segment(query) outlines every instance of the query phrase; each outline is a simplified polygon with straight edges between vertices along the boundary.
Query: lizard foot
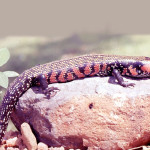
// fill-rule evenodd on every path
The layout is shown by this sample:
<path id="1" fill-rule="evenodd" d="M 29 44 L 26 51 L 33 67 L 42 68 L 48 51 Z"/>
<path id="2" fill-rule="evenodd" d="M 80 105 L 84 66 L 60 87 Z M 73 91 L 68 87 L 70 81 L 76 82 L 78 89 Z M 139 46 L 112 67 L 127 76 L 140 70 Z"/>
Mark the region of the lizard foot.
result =
<path id="1" fill-rule="evenodd" d="M 122 85 L 120 86 L 127 87 L 134 87 L 135 85 L 135 83 L 129 83 L 124 81 L 120 83 Z"/>
<path id="2" fill-rule="evenodd" d="M 57 94 L 57 91 L 61 91 L 56 87 L 48 87 L 44 89 L 37 87 L 36 87 L 34 92 L 37 93 L 42 93 L 43 94 L 49 99 Z"/>
<path id="3" fill-rule="evenodd" d="M 43 90 L 43 94 L 49 99 L 57 94 L 57 91 L 61 91 L 56 87 L 49 87 Z"/>

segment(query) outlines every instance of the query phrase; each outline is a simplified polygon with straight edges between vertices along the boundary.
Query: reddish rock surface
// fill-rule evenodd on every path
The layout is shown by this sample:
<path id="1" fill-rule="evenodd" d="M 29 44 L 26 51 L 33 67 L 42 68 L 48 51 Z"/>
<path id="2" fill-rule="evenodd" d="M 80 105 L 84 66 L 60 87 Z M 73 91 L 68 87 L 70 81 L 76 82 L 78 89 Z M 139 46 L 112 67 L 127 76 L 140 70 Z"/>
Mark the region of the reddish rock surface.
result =
<path id="1" fill-rule="evenodd" d="M 39 143 L 38 144 L 38 150 L 48 150 L 48 146 L 45 144 L 41 142 Z"/>
<path id="2" fill-rule="evenodd" d="M 150 122 L 149 124 L 150 116 L 150 80 L 129 80 L 129 82 L 133 82 L 136 84 L 134 88 L 124 88 L 117 84 L 112 84 L 108 83 L 108 79 L 110 81 L 107 77 L 103 78 L 96 77 L 94 78 L 87 78 L 82 80 L 78 80 L 62 84 L 55 84 L 49 85 L 49 87 L 53 86 L 61 89 L 51 99 L 47 99 L 44 95 L 39 92 L 37 92 L 36 87 L 29 89 L 20 99 L 15 111 L 12 115 L 12 120 L 19 130 L 21 125 L 24 122 L 28 122 L 32 128 L 37 140 L 54 147 L 61 147 L 62 145 L 66 148 L 78 148 L 83 149 L 88 147 L 88 149 L 114 150 L 127 149 L 146 144 L 150 141 Z"/>

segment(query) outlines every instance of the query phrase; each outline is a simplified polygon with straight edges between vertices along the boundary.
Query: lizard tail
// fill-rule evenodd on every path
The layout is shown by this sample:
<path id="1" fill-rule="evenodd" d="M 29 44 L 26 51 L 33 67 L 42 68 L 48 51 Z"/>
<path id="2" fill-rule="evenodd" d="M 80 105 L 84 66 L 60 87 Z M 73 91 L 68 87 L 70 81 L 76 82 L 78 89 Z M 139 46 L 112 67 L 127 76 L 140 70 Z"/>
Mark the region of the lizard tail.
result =
<path id="1" fill-rule="evenodd" d="M 4 107 L 4 103 L 3 103 L 0 109 L 0 145 L 1 143 L 3 138 L 7 127 L 8 126 L 8 122 L 10 117 L 10 115 L 12 111 L 10 110 L 13 110 L 9 107 L 8 103 L 7 105 L 6 103 Z"/>

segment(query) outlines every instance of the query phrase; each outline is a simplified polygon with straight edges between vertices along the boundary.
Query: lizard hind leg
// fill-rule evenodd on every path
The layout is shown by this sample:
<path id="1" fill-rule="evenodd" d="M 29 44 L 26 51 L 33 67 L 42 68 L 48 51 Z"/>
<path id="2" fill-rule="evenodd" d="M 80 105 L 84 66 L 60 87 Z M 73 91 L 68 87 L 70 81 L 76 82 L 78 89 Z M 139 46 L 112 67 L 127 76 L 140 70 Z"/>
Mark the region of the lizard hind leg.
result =
<path id="1" fill-rule="evenodd" d="M 41 87 L 41 92 L 49 99 L 55 95 L 56 93 L 56 91 L 60 90 L 56 87 L 48 87 L 47 75 L 43 74 L 39 74 L 33 81 L 33 84 L 36 86 Z"/>
<path id="2" fill-rule="evenodd" d="M 134 85 L 136 84 L 132 83 L 125 82 L 119 71 L 117 69 L 113 69 L 112 75 L 116 78 L 119 84 L 124 87 L 130 87 L 130 86 L 134 87 Z"/>

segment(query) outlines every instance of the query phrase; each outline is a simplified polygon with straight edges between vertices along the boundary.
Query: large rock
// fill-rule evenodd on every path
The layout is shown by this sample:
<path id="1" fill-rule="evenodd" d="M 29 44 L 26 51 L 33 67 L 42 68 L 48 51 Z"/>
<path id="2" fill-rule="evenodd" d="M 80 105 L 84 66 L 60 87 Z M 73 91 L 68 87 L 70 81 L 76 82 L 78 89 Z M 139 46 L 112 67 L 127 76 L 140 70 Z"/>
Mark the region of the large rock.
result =
<path id="1" fill-rule="evenodd" d="M 56 147 L 64 146 L 66 148 L 75 148 L 86 149 L 87 147 L 90 149 L 113 150 L 127 149 L 142 145 L 150 142 L 150 80 L 137 80 L 125 79 L 136 84 L 135 87 L 127 88 L 122 87 L 116 83 L 112 84 L 107 82 L 112 81 L 113 77 L 110 78 L 106 77 L 101 78 L 97 77 L 93 77 L 60 84 L 59 83 L 48 85 L 61 89 L 57 93 L 53 93 L 53 97 L 47 99 L 44 95 L 37 91 L 37 86 L 30 89 L 21 97 L 15 110 L 11 117 L 13 122 L 19 130 L 20 126 L 23 122 L 29 123 L 38 140 L 51 146 Z"/>

